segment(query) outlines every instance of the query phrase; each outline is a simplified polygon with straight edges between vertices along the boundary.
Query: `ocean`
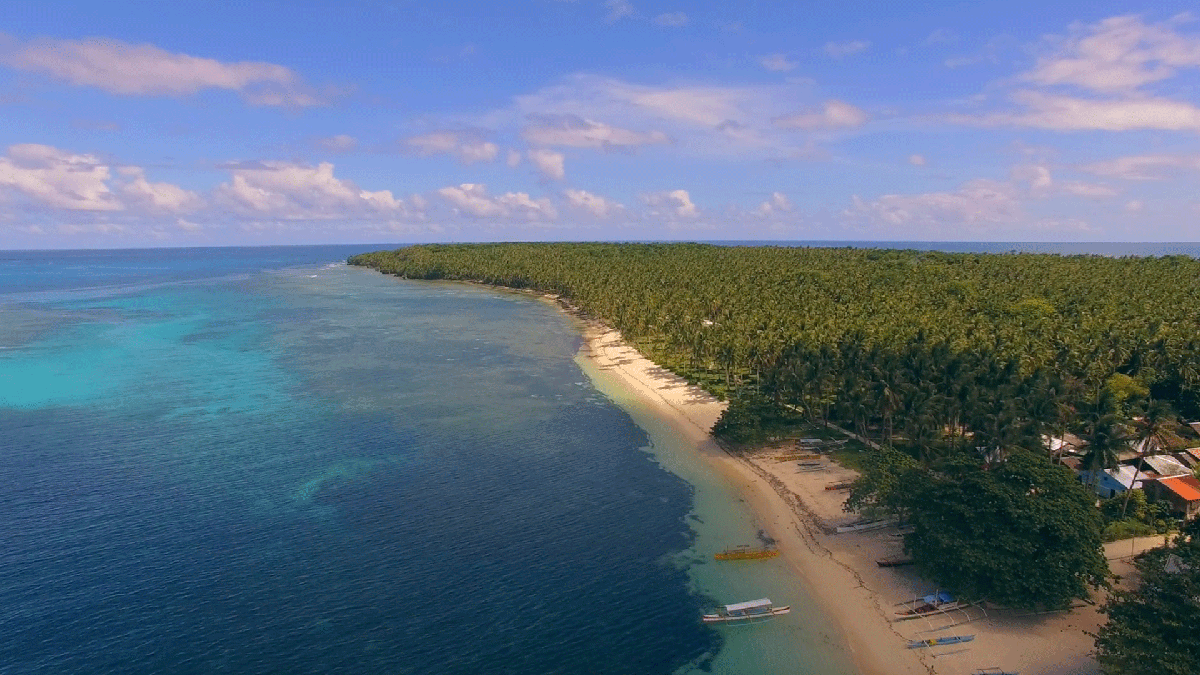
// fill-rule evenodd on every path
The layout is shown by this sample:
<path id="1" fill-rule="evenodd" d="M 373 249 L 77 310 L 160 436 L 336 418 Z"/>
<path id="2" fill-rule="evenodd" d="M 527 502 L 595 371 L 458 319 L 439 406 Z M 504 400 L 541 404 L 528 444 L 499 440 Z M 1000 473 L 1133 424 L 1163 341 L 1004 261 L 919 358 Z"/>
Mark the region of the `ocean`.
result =
<path id="1" fill-rule="evenodd" d="M 775 560 L 737 568 L 712 563 L 711 552 L 731 543 L 753 541 L 759 527 L 734 490 L 681 446 L 657 420 L 578 363 L 579 328 L 555 307 L 525 295 L 450 283 L 404 281 L 342 264 L 347 256 L 376 246 L 0 252 L 0 663 L 0 673 L 606 673 L 852 673 L 845 647 L 814 608 L 805 586 Z M 766 595 L 797 608 L 790 616 L 751 628 L 705 628 L 698 615 L 712 605 Z"/>
<path id="2" fill-rule="evenodd" d="M 459 285 L 405 282 L 338 263 L 364 247 L 0 253 L 0 497 L 0 673 L 666 673 L 712 657 L 722 640 L 697 620 L 705 600 L 691 587 L 681 555 L 691 544 L 692 487 L 654 462 L 647 435 L 624 411 L 594 389 L 574 361 L 579 332 L 556 308 L 534 299 Z"/>

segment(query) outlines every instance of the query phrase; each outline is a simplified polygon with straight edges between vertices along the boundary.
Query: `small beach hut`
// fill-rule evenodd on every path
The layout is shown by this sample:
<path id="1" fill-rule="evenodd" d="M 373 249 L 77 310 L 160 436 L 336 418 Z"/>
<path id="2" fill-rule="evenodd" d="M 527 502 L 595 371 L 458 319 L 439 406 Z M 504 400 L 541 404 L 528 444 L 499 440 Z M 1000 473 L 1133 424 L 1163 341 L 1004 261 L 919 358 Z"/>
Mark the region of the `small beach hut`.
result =
<path id="1" fill-rule="evenodd" d="M 1189 520 L 1200 514 L 1200 480 L 1190 475 L 1156 479 L 1146 482 L 1146 491 L 1157 500 L 1165 501 L 1170 505 L 1171 513 Z"/>

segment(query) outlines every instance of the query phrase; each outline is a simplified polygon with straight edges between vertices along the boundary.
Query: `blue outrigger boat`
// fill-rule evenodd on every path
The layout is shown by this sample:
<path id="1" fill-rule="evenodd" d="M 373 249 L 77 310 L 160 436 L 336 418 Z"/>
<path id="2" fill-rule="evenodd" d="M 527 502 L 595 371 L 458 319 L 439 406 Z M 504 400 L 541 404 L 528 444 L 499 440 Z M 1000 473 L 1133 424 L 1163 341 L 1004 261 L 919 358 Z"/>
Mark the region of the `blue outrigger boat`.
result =
<path id="1" fill-rule="evenodd" d="M 932 638 L 921 640 L 912 640 L 908 642 L 908 648 L 920 648 L 963 643 L 971 641 L 976 637 L 973 635 L 964 635 L 960 636 L 948 636 Z"/>

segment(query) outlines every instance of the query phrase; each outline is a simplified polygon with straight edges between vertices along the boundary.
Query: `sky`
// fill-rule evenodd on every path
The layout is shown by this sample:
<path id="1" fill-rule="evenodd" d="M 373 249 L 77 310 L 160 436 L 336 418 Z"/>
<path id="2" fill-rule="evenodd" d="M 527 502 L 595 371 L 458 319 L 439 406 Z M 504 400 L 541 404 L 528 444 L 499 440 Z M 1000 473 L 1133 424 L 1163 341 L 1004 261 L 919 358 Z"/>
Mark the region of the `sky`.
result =
<path id="1" fill-rule="evenodd" d="M 1200 17 L 1188 2 L 960 1 L 898 3 L 634 0 L 199 2 L 7 0 L 0 4 L 0 249 L 117 248 L 171 246 L 546 240 L 1200 241 Z"/>

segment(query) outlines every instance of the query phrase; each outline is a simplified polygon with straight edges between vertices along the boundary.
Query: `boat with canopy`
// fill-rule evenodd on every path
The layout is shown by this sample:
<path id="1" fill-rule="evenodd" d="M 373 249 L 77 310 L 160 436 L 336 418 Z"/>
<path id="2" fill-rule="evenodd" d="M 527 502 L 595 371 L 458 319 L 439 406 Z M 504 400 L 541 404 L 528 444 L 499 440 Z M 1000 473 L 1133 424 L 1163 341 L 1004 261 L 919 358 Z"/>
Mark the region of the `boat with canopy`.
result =
<path id="1" fill-rule="evenodd" d="M 791 612 L 790 606 L 775 607 L 769 597 L 750 601 L 726 605 L 715 613 L 702 615 L 702 623 L 741 622 L 749 623 L 769 619 Z"/>

